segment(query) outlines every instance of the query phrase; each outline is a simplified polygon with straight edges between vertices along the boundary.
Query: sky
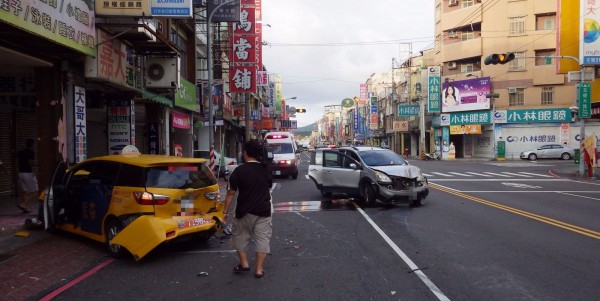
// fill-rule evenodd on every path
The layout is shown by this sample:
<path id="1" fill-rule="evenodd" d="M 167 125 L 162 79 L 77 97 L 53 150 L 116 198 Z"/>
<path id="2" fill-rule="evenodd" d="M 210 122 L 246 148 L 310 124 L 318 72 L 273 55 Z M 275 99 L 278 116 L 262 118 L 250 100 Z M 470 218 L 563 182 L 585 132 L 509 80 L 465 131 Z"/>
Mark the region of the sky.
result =
<path id="1" fill-rule="evenodd" d="M 296 113 L 298 127 L 309 125 L 320 119 L 326 105 L 341 105 L 343 99 L 359 96 L 359 88 L 373 73 L 390 72 L 392 67 L 392 58 L 402 63 L 412 55 L 418 55 L 421 50 L 432 48 L 434 40 L 434 0 L 374 0 L 370 1 L 358 0 L 262 0 L 263 44 L 263 62 L 269 73 L 278 73 L 282 79 L 282 94 L 284 98 L 298 97 L 286 102 L 291 106 L 306 109 L 307 113 Z"/>

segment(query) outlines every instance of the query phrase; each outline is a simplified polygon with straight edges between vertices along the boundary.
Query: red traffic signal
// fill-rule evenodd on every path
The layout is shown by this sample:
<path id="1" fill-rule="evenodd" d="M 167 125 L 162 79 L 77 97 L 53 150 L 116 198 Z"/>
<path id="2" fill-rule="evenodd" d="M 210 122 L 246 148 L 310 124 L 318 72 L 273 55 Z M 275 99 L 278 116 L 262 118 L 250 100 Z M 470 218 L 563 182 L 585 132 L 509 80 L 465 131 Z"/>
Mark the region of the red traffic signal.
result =
<path id="1" fill-rule="evenodd" d="M 515 57 L 514 53 L 508 53 L 504 54 L 492 54 L 485 58 L 484 63 L 485 65 L 494 64 L 505 64 L 515 59 Z"/>

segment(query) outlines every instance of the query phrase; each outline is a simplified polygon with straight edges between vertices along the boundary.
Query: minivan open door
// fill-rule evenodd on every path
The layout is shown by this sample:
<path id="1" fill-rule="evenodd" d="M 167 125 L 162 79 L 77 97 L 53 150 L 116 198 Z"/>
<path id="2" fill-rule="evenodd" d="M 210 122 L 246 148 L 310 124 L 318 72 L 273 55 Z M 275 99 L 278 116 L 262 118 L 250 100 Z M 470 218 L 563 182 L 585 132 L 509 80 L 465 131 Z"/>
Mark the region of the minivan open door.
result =
<path id="1" fill-rule="evenodd" d="M 61 160 L 59 160 L 53 174 L 52 180 L 50 185 L 46 188 L 43 207 L 44 209 L 44 224 L 45 230 L 52 230 L 56 227 L 58 212 L 60 210 L 60 206 L 58 205 L 64 201 L 64 191 L 63 178 L 65 175 L 67 167 L 67 163 Z"/>

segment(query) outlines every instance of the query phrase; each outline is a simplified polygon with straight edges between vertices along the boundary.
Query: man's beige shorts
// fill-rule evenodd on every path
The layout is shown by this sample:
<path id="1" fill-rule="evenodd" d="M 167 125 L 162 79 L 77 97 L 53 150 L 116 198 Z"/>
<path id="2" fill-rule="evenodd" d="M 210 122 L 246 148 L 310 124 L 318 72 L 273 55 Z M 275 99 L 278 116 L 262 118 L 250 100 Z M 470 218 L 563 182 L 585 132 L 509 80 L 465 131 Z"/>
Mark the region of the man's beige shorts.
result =
<path id="1" fill-rule="evenodd" d="M 245 252 L 248 244 L 251 238 L 254 238 L 255 242 L 255 251 L 262 253 L 270 253 L 270 240 L 272 233 L 272 217 L 260 217 L 250 214 L 246 214 L 242 219 L 235 218 L 233 222 L 232 243 L 237 252 Z"/>

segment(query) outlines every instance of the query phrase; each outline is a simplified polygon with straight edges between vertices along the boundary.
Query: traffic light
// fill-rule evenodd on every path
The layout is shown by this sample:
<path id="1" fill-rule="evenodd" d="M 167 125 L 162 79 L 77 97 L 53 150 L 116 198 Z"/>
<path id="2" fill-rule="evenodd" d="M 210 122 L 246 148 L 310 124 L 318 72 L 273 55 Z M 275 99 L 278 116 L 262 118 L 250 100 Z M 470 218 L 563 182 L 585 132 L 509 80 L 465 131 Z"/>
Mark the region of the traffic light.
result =
<path id="1" fill-rule="evenodd" d="M 505 64 L 515 59 L 515 57 L 514 53 L 508 53 L 504 54 L 493 54 L 486 57 L 484 61 L 485 65 L 494 64 Z"/>
<path id="2" fill-rule="evenodd" d="M 306 111 L 306 109 L 296 109 L 296 112 L 299 113 L 305 113 Z"/>

